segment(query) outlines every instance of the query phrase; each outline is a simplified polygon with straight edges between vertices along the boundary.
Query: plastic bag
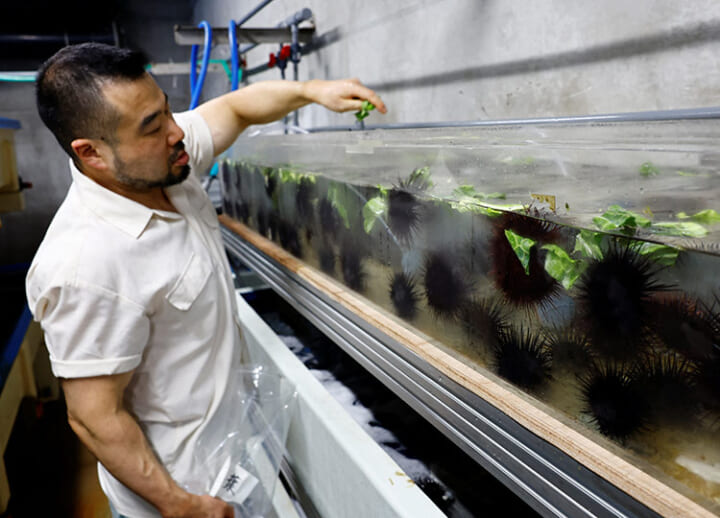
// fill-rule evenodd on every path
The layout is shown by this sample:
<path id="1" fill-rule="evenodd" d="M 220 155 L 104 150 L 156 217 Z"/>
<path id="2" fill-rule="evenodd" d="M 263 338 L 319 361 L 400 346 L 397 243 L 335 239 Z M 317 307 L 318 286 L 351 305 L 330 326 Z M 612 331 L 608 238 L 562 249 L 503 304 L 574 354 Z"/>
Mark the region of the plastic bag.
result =
<path id="1" fill-rule="evenodd" d="M 235 371 L 225 397 L 218 410 L 199 437 L 194 454 L 197 472 L 189 489 L 193 492 L 216 496 L 234 506 L 236 518 L 252 518 L 264 516 L 270 509 L 288 430 L 294 407 L 296 392 L 288 380 L 262 366 L 247 366 Z"/>

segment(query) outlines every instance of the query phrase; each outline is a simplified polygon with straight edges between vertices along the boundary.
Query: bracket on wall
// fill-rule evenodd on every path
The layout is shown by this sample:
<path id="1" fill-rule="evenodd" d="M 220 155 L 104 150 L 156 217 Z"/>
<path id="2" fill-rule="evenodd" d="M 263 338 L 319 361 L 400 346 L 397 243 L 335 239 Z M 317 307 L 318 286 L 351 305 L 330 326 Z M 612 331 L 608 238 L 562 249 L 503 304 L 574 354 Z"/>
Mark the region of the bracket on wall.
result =
<path id="1" fill-rule="evenodd" d="M 259 28 L 244 28 L 240 27 L 235 30 L 238 43 L 248 43 L 253 44 L 289 42 L 293 40 L 292 27 Z M 174 26 L 174 40 L 177 45 L 202 45 L 204 41 L 204 29 L 193 26 L 178 25 Z M 305 44 L 312 42 L 316 30 L 314 25 L 309 27 L 298 27 L 297 32 L 298 42 Z M 213 44 L 225 44 L 230 43 L 226 27 L 221 28 L 212 28 Z"/>

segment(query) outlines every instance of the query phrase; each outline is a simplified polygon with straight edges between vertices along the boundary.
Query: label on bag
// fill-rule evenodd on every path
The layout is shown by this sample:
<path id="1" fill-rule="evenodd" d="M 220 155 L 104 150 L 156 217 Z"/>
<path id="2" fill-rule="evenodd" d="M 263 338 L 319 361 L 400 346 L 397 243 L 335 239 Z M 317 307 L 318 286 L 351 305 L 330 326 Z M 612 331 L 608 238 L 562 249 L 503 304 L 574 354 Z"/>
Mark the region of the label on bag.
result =
<path id="1" fill-rule="evenodd" d="M 233 465 L 229 457 L 220 469 L 211 489 L 209 494 L 222 500 L 229 503 L 242 504 L 247 498 L 258 483 L 258 479 L 247 471 L 238 463 Z"/>

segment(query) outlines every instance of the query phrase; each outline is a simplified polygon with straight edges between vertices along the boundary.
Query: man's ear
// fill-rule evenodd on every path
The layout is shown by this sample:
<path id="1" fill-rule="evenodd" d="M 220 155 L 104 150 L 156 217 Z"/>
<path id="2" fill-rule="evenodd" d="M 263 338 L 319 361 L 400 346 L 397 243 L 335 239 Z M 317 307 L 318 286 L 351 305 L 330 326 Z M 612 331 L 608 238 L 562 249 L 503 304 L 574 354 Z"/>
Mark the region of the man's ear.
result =
<path id="1" fill-rule="evenodd" d="M 81 163 L 87 167 L 94 169 L 101 170 L 108 169 L 110 165 L 109 160 L 111 156 L 106 146 L 94 139 L 77 139 L 71 142 L 71 146 Z"/>

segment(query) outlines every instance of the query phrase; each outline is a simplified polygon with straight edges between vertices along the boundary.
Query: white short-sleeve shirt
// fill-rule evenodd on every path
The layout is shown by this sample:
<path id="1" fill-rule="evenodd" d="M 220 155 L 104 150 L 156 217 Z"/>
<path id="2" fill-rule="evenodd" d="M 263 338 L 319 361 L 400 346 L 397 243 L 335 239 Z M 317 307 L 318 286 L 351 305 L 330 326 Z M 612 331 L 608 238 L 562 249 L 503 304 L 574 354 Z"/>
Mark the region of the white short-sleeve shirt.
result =
<path id="1" fill-rule="evenodd" d="M 26 287 L 30 310 L 43 327 L 54 375 L 65 378 L 89 377 L 135 371 L 125 395 L 128 408 L 137 418 L 154 450 L 175 480 L 182 484 L 192 468 L 192 451 L 195 440 L 221 400 L 231 370 L 239 363 L 241 342 L 231 274 L 213 206 L 194 173 L 180 184 L 165 189 L 178 213 L 153 210 L 102 187 L 78 171 L 71 161 L 72 185 L 40 245 L 27 276 Z M 193 172 L 204 173 L 213 161 L 213 146 L 209 127 L 198 113 L 188 112 L 176 115 L 176 121 L 185 133 L 184 141 Z M 160 516 L 154 508 L 123 485 L 99 465 L 100 484 L 119 513 L 139 518 Z"/>

